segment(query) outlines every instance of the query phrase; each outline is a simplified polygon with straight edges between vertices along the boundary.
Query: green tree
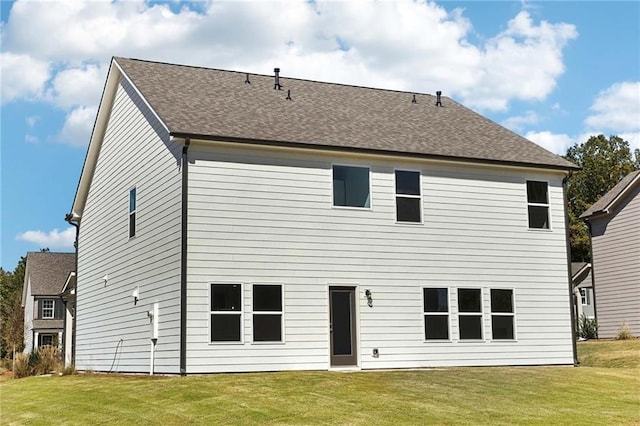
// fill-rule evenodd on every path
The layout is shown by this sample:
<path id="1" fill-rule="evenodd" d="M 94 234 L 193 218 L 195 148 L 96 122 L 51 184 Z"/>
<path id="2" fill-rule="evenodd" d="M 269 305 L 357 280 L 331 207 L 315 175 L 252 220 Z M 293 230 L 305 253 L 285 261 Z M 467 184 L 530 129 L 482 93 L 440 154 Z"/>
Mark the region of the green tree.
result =
<path id="1" fill-rule="evenodd" d="M 604 135 L 592 136 L 584 143 L 574 145 L 568 149 L 565 158 L 580 166 L 582 170 L 576 172 L 568 182 L 567 190 L 569 214 L 569 227 L 571 243 L 572 261 L 590 261 L 590 243 L 587 226 L 578 217 L 621 180 L 624 176 L 640 167 L 640 150 L 636 149 L 633 156 L 628 142 L 617 136 L 611 136 L 607 139 Z"/>
<path id="2" fill-rule="evenodd" d="M 9 273 L 0 268 L 0 328 L 1 332 L 0 339 L 0 357 L 5 357 L 12 351 L 15 345 L 16 351 L 22 351 L 24 344 L 24 311 L 21 305 L 22 293 L 26 263 L 26 257 L 21 257 L 20 261 L 13 272 Z"/>

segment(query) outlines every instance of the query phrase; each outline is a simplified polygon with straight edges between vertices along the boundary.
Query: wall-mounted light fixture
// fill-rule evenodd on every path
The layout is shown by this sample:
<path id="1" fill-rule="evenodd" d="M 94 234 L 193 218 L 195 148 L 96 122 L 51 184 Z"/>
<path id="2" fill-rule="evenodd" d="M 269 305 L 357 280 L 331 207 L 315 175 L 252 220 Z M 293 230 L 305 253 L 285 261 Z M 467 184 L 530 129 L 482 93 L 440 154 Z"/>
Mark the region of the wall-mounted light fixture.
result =
<path id="1" fill-rule="evenodd" d="M 105 274 L 102 279 L 105 287 L 107 286 L 108 280 L 109 279 L 108 274 Z"/>
<path id="2" fill-rule="evenodd" d="M 367 299 L 367 303 L 369 307 L 372 307 L 373 305 L 372 294 L 370 290 L 368 289 L 365 290 L 365 295 Z"/>
<path id="3" fill-rule="evenodd" d="M 137 303 L 139 299 L 139 287 L 136 287 L 132 293 L 133 300 L 134 302 L 134 306 L 138 304 Z"/>

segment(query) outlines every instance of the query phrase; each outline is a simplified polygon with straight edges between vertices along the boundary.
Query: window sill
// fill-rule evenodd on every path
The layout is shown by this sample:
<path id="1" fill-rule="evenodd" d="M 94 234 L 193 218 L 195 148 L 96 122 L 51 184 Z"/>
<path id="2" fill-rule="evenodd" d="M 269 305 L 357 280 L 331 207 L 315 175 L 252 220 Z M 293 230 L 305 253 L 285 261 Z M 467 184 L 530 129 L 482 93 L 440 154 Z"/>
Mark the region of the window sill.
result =
<path id="1" fill-rule="evenodd" d="M 424 222 L 410 222 L 400 221 L 396 221 L 395 224 L 398 225 L 406 225 L 413 226 L 420 225 L 424 225 Z"/>
<path id="2" fill-rule="evenodd" d="M 239 341 L 241 342 L 209 342 L 208 345 L 211 346 L 240 346 L 245 344 L 246 343 Z"/>
<path id="3" fill-rule="evenodd" d="M 539 232 L 553 232 L 553 229 L 549 228 L 527 228 L 528 231 Z"/>
<path id="4" fill-rule="evenodd" d="M 460 343 L 473 343 L 471 344 L 485 343 L 488 341 L 484 339 L 458 339 L 457 342 Z"/>
<path id="5" fill-rule="evenodd" d="M 286 344 L 286 342 L 284 341 L 256 341 L 250 343 L 251 345 L 264 346 L 274 345 L 275 346 L 282 346 Z"/>
<path id="6" fill-rule="evenodd" d="M 372 208 L 370 207 L 362 207 L 344 206 L 340 206 L 332 205 L 333 210 L 334 209 L 341 210 L 346 210 L 365 211 L 372 211 Z"/>
<path id="7" fill-rule="evenodd" d="M 516 339 L 493 339 L 488 341 L 490 343 L 518 343 L 518 340 Z"/>
<path id="8" fill-rule="evenodd" d="M 427 339 L 423 340 L 423 343 L 429 344 L 430 343 L 442 344 L 445 343 L 453 343 L 453 340 L 449 339 L 434 339 L 426 340 Z"/>

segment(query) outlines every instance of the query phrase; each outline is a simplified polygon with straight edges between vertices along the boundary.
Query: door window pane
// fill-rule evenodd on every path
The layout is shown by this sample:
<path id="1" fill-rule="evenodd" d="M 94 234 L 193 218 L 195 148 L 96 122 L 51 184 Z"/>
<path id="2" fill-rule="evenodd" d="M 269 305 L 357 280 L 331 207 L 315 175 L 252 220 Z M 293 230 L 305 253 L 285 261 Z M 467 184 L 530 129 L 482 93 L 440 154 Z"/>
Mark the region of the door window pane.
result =
<path id="1" fill-rule="evenodd" d="M 332 323 L 333 355 L 348 355 L 352 354 L 351 339 L 351 304 L 350 293 L 345 291 L 331 291 L 332 305 Z"/>

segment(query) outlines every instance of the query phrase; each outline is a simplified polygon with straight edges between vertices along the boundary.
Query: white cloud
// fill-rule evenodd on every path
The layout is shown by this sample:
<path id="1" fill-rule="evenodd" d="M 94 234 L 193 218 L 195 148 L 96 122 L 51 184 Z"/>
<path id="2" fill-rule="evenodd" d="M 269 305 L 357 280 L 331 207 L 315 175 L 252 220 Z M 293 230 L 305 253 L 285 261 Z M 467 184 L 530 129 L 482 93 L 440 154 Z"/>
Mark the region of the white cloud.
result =
<path id="1" fill-rule="evenodd" d="M 503 121 L 501 124 L 506 127 L 512 130 L 517 131 L 523 130 L 524 126 L 538 123 L 539 119 L 538 115 L 533 111 L 526 111 L 523 115 L 510 117 Z"/>
<path id="2" fill-rule="evenodd" d="M 55 138 L 60 142 L 74 146 L 84 147 L 88 144 L 95 120 L 97 109 L 96 107 L 86 107 L 82 106 L 73 109 L 66 117 L 61 133 Z"/>
<path id="3" fill-rule="evenodd" d="M 35 144 L 39 143 L 39 138 L 35 136 L 30 134 L 26 134 L 25 137 L 25 142 L 29 144 Z"/>
<path id="4" fill-rule="evenodd" d="M 8 52 L 2 52 L 0 56 L 1 104 L 3 104 L 20 98 L 29 99 L 36 98 L 41 95 L 45 84 L 49 78 L 49 66 L 47 62 L 36 59 L 26 54 L 15 54 Z"/>
<path id="5" fill-rule="evenodd" d="M 564 155 L 569 147 L 574 144 L 577 139 L 566 134 L 558 134 L 547 131 L 530 131 L 525 134 L 524 137 L 536 143 L 549 151 L 559 155 Z"/>
<path id="6" fill-rule="evenodd" d="M 627 141 L 628 141 L 632 150 L 636 149 L 640 149 L 640 131 L 635 132 L 627 133 L 622 133 L 618 135 L 618 136 Z"/>
<path id="7" fill-rule="evenodd" d="M 640 131 L 640 81 L 636 82 L 624 82 L 616 83 L 599 93 L 590 109 L 593 113 L 585 119 L 585 124 L 590 128 L 599 128 L 609 130 L 615 132 L 636 132 Z"/>
<path id="8" fill-rule="evenodd" d="M 27 125 L 29 128 L 33 128 L 40 119 L 40 117 L 38 116 L 27 116 L 25 120 Z"/>
<path id="9" fill-rule="evenodd" d="M 494 35 L 483 35 L 481 42 L 476 42 L 472 24 L 461 9 L 448 10 L 436 3 L 401 0 L 393 2 L 336 2 L 331 0 L 274 2 L 209 2 L 199 5 L 199 12 L 184 7 L 175 13 L 166 5 L 139 0 L 106 2 L 84 1 L 55 1 L 37 2 L 18 0 L 12 6 L 8 21 L 2 26 L 3 64 L 3 102 L 20 99 L 45 101 L 67 112 L 66 122 L 55 138 L 75 146 L 86 146 L 97 109 L 111 55 L 271 74 L 274 65 L 281 67 L 284 76 L 430 93 L 440 90 L 470 106 L 483 110 L 506 110 L 512 100 L 537 101 L 547 98 L 564 70 L 562 52 L 567 43 L 578 36 L 574 25 L 563 23 L 536 22 L 526 9 L 507 22 L 503 31 Z M 515 129 L 536 122 L 532 114 L 506 122 Z M 29 69 L 28 79 L 23 78 L 24 69 Z"/>
<path id="10" fill-rule="evenodd" d="M 39 245 L 42 248 L 46 247 L 51 248 L 73 248 L 73 244 L 75 240 L 75 230 L 72 226 L 60 232 L 57 228 L 49 232 L 38 231 L 27 231 L 16 236 L 16 240 L 24 241 Z"/>

